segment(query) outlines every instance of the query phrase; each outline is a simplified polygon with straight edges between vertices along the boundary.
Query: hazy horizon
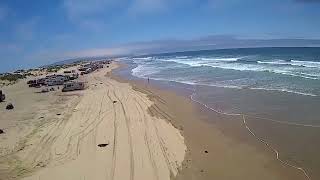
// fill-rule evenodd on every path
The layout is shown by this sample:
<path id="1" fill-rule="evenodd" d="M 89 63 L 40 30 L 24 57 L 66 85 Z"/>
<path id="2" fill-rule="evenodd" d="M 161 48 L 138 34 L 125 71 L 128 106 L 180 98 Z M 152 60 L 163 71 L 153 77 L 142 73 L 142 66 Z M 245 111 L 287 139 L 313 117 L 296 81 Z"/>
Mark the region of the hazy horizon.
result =
<path id="1" fill-rule="evenodd" d="M 248 0 L 244 1 L 236 0 L 223 1 L 219 0 L 189 0 L 185 1 L 179 0 L 123 0 L 119 1 L 111 0 L 60 0 L 52 2 L 46 2 L 38 0 L 23 2 L 5 0 L 0 2 L 0 49 L 1 61 L 0 72 L 52 63 L 66 59 L 81 57 L 104 56 L 114 56 L 195 50 L 211 49 L 251 47 L 295 46 L 300 47 L 319 46 L 320 36 L 320 23 L 317 18 L 320 14 L 319 8 L 320 4 L 318 0 L 290 0 L 280 1 L 272 0 L 267 2 L 260 0 Z"/>
<path id="2" fill-rule="evenodd" d="M 195 49 L 197 48 L 190 49 L 186 49 L 162 51 L 151 51 L 148 53 L 144 52 L 136 54 L 121 54 L 112 56 L 104 55 L 86 56 L 72 57 L 61 59 L 59 59 L 53 60 L 47 63 L 30 66 L 22 67 L 17 67 L 10 69 L 2 69 L 0 66 L 0 73 L 4 73 L 11 72 L 21 69 L 25 69 L 38 68 L 44 66 L 60 64 L 68 63 L 80 60 L 97 60 L 103 58 L 111 58 L 132 57 L 148 56 L 153 55 L 169 54 L 180 53 L 188 52 L 207 51 L 224 50 L 241 49 L 245 49 L 266 48 L 320 48 L 320 45 L 317 44 L 316 46 L 255 46 L 235 47 L 224 47 L 212 49 L 213 48 L 205 48 Z M 142 49 L 142 51 L 144 50 L 146 49 Z M 319 42 L 320 44 L 320 39 Z"/>

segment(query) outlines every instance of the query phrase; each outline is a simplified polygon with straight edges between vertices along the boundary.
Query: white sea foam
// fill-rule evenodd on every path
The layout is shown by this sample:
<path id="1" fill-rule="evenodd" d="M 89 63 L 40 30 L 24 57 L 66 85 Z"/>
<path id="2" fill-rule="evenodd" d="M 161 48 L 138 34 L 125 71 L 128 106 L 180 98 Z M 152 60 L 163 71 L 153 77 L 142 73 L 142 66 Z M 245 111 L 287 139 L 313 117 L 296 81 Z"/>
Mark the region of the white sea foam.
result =
<path id="1" fill-rule="evenodd" d="M 140 78 L 144 78 L 148 76 L 149 75 L 160 72 L 160 69 L 159 69 L 155 67 L 149 67 L 145 65 L 138 65 L 137 67 L 132 69 L 131 72 L 132 70 L 132 75 Z"/>
<path id="2" fill-rule="evenodd" d="M 168 62 L 173 62 L 181 64 L 188 65 L 194 67 L 202 66 L 203 61 L 199 60 L 187 60 L 181 59 L 171 58 L 169 59 L 159 59 L 157 60 Z"/>
<path id="3" fill-rule="evenodd" d="M 180 59 L 186 59 L 190 57 L 186 56 L 178 56 L 175 58 Z"/>
<path id="4" fill-rule="evenodd" d="M 281 60 L 275 60 L 271 61 L 256 61 L 261 64 L 279 65 L 288 65 L 301 67 L 314 68 L 320 68 L 320 62 L 312 61 L 305 61 L 293 60 L 289 61 Z"/>
<path id="5" fill-rule="evenodd" d="M 170 81 L 184 84 L 193 85 L 208 86 L 224 88 L 237 89 L 242 89 L 244 88 L 256 90 L 275 91 L 290 93 L 307 96 L 311 96 L 316 97 L 317 95 L 310 93 L 301 92 L 297 91 L 290 90 L 283 88 L 262 88 L 258 87 L 254 88 L 248 88 L 247 86 L 243 86 L 239 85 L 240 86 L 232 85 L 217 83 L 204 83 L 187 80 L 179 79 L 158 78 L 156 78 L 152 77 L 151 79 L 162 81 Z M 145 78 L 145 76 L 141 77 L 139 78 Z M 138 75 L 137 77 L 139 77 Z"/>
<path id="6" fill-rule="evenodd" d="M 293 65 L 306 67 L 315 68 L 320 68 L 320 62 L 310 61 L 303 61 L 295 60 L 291 60 L 292 64 Z"/>
<path id="7" fill-rule="evenodd" d="M 204 61 L 220 61 L 229 62 L 233 62 L 237 61 L 243 57 L 236 57 L 234 58 L 200 58 Z"/>
<path id="8" fill-rule="evenodd" d="M 279 91 L 311 96 L 315 96 L 317 95 L 308 92 L 315 92 L 311 89 L 319 87 L 313 82 L 310 90 L 308 86 L 304 91 L 304 87 L 299 87 L 303 84 L 302 80 L 296 79 L 286 79 L 290 77 L 295 77 L 313 80 L 320 80 L 320 62 L 304 61 L 297 61 L 295 60 L 287 61 L 279 59 L 269 60 L 268 61 L 264 60 L 248 62 L 244 57 L 243 62 L 241 57 L 226 58 L 212 57 L 203 57 L 181 56 L 175 57 L 156 57 L 134 58 L 133 61 L 137 64 L 136 68 L 132 69 L 132 75 L 142 78 L 150 77 L 151 79 L 177 82 L 192 85 L 202 85 L 229 88 L 235 88 L 239 89 L 243 88 L 254 89 L 259 89 L 275 91 Z M 226 79 L 221 81 L 210 80 L 210 73 L 208 76 L 204 75 L 204 79 L 197 74 L 193 74 L 193 70 L 188 68 L 193 67 L 200 68 L 194 71 L 199 71 L 202 66 L 245 72 L 266 72 L 275 73 L 265 82 L 270 84 L 266 84 L 266 88 L 259 86 L 255 81 L 260 79 L 255 79 L 252 75 L 240 74 L 239 75 L 249 79 L 247 81 L 239 82 L 235 79 L 230 80 Z M 268 74 L 257 74 L 258 77 L 264 76 L 268 78 Z M 275 74 L 281 74 L 280 79 L 277 80 Z M 297 82 L 297 86 L 294 84 L 289 84 Z M 175 74 L 175 70 L 180 73 Z M 275 77 L 275 82 L 271 79 Z M 186 74 L 189 70 L 191 72 Z M 284 81 L 289 80 L 288 83 Z"/>
<path id="9" fill-rule="evenodd" d="M 153 57 L 136 57 L 138 58 L 133 58 L 133 60 L 152 60 Z"/>
<path id="10" fill-rule="evenodd" d="M 278 65 L 292 65 L 290 62 L 282 60 L 276 60 L 272 61 L 257 61 L 257 63 L 262 64 Z"/>
<path id="11" fill-rule="evenodd" d="M 197 57 L 199 58 L 181 59 L 172 58 L 166 59 L 157 59 L 161 61 L 172 62 L 187 65 L 193 67 L 209 66 L 210 67 L 242 71 L 247 71 L 268 72 L 280 74 L 297 77 L 316 80 L 316 79 L 320 79 L 320 62 L 302 61 L 293 61 L 291 62 L 282 60 L 268 61 L 257 61 L 257 64 L 251 63 L 253 64 L 243 63 L 237 61 L 242 58 L 203 58 Z M 318 72 L 313 72 L 313 74 L 307 73 L 300 73 L 309 69 L 305 68 L 316 67 L 316 65 L 319 65 L 319 69 Z M 266 66 L 269 65 L 289 65 L 280 67 L 276 66 Z"/>

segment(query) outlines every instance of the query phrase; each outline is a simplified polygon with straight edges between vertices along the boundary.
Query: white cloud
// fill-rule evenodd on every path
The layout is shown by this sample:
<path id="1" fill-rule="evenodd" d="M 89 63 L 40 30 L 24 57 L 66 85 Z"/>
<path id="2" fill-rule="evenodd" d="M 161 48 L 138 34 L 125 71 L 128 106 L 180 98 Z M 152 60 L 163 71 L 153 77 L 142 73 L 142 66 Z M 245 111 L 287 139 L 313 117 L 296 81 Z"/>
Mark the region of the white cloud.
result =
<path id="1" fill-rule="evenodd" d="M 144 42 L 125 44 L 120 45 L 106 48 L 98 48 L 86 49 L 71 51 L 61 52 L 61 50 L 48 49 L 44 49 L 36 53 L 34 53 L 30 59 L 40 59 L 63 60 L 72 58 L 87 57 L 111 56 L 135 55 L 145 54 L 146 53 L 162 47 L 165 45 L 164 42 L 156 41 L 158 42 Z"/>
<path id="2" fill-rule="evenodd" d="M 24 56 L 24 59 L 31 60 L 34 64 L 41 65 L 39 64 L 45 65 L 46 64 L 73 58 L 98 57 L 103 56 L 120 56 L 141 55 L 159 53 L 201 50 L 210 49 L 233 48 L 256 47 L 288 47 L 292 46 L 301 47 L 320 47 L 320 40 L 292 39 L 267 39 L 240 39 L 234 36 L 228 35 L 214 35 L 195 39 L 183 40 L 167 40 L 149 41 L 132 43 L 103 48 L 81 49 L 72 50 L 66 51 L 62 48 L 55 47 L 42 49 Z M 64 35 L 60 38 L 65 39 Z M 16 47 L 12 46 L 13 50 Z"/>
<path id="3" fill-rule="evenodd" d="M 64 0 L 63 7 L 66 15 L 69 21 L 74 24 L 78 26 L 80 26 L 80 28 L 88 29 L 96 32 L 101 30 L 105 28 L 106 26 L 105 20 L 106 22 L 107 20 L 105 14 L 106 14 L 110 11 L 109 10 L 114 8 L 118 6 L 123 0 Z"/>
<path id="4" fill-rule="evenodd" d="M 205 39 L 187 40 L 164 40 L 148 41 L 123 44 L 107 48 L 97 48 L 80 50 L 62 53 L 60 53 L 65 59 L 68 58 L 86 57 L 109 56 L 115 56 L 136 55 L 140 55 L 152 53 L 156 53 L 167 52 L 172 51 L 185 50 L 189 48 L 193 49 L 200 48 L 200 49 L 204 46 L 210 46 L 217 45 L 211 42 L 218 39 L 208 41 L 206 37 Z"/>
<path id="5" fill-rule="evenodd" d="M 104 14 L 113 8 L 120 4 L 126 0 L 64 0 L 63 6 L 66 12 L 68 19 L 74 22 L 77 22 L 78 20 L 92 18 L 92 17 L 97 18 L 102 14 Z"/>
<path id="6" fill-rule="evenodd" d="M 68 19 L 72 22 L 80 25 L 83 24 L 82 21 L 95 19 L 96 20 L 105 20 L 111 17 L 108 13 L 112 11 L 112 15 L 116 14 L 116 16 L 131 15 L 137 15 L 147 13 L 153 14 L 156 13 L 165 12 L 172 9 L 179 7 L 183 7 L 192 3 L 196 2 L 196 0 L 64 0 L 63 6 L 66 13 Z"/>
<path id="7" fill-rule="evenodd" d="M 64 56 L 67 57 L 71 58 L 82 57 L 87 57 L 104 56 L 116 56 L 130 53 L 131 52 L 130 49 L 122 48 L 118 47 L 120 48 L 110 48 L 92 49 L 78 51 L 68 52 L 64 53 Z"/>
<path id="8" fill-rule="evenodd" d="M 176 9 L 177 8 L 182 8 L 191 7 L 198 0 L 64 0 L 62 6 L 66 16 L 69 21 L 74 25 L 82 29 L 91 31 L 96 32 L 106 31 L 111 25 L 119 19 L 126 18 L 130 20 L 144 16 L 153 15 L 160 15 Z"/>
<path id="9" fill-rule="evenodd" d="M 240 39 L 234 36 L 228 35 L 215 35 L 195 39 L 183 40 L 163 40 L 153 41 L 139 42 L 120 45 L 108 48 L 100 48 L 77 51 L 62 53 L 65 58 L 88 57 L 105 56 L 117 56 L 136 55 L 140 55 L 156 53 L 175 52 L 181 51 L 196 50 L 214 49 L 225 48 L 232 48 L 255 47 L 271 47 L 275 46 L 284 47 L 301 47 L 305 46 L 316 47 L 320 47 L 320 40 L 294 39 Z"/>

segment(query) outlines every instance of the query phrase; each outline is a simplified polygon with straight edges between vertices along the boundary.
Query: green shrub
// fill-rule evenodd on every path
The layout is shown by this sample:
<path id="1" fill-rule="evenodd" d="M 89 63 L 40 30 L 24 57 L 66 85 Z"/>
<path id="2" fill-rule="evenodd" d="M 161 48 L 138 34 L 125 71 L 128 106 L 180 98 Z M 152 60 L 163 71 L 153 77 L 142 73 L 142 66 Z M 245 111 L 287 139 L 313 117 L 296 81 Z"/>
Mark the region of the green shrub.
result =
<path id="1" fill-rule="evenodd" d="M 17 81 L 19 79 L 23 79 L 27 77 L 24 75 L 16 74 L 12 74 L 8 73 L 10 74 L 4 74 L 0 76 L 0 80 L 6 80 L 11 82 L 13 81 Z"/>

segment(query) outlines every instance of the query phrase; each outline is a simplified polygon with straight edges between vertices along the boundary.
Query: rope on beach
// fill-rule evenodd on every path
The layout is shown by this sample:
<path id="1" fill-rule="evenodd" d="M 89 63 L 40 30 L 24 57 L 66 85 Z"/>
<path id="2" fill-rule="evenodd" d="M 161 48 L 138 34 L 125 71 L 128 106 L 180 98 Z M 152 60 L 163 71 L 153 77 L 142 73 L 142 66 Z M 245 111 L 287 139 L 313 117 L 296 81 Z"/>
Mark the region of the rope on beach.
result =
<path id="1" fill-rule="evenodd" d="M 242 115 L 243 123 L 243 124 L 250 133 L 253 136 L 262 143 L 264 144 L 272 150 L 276 155 L 277 160 L 281 162 L 281 163 L 285 165 L 296 169 L 302 171 L 304 175 L 305 175 L 308 180 L 312 180 L 311 179 L 307 173 L 303 168 L 295 166 L 284 161 L 285 160 L 280 159 L 280 155 L 279 151 L 272 146 L 265 140 L 257 136 L 249 127 L 246 122 L 245 115 Z"/>
<path id="2" fill-rule="evenodd" d="M 251 115 L 246 114 L 247 117 L 250 117 L 262 120 L 272 121 L 273 122 L 283 124 L 297 126 L 307 127 L 314 128 L 320 128 L 320 125 L 305 124 L 297 123 L 286 121 L 281 121 L 269 118 L 262 117 Z M 235 113 L 226 113 L 207 106 L 207 105 L 199 101 L 194 99 L 193 96 L 196 95 L 196 89 L 194 88 L 182 88 L 193 92 L 192 93 L 189 98 L 193 101 L 198 103 L 199 104 L 200 104 L 208 109 L 209 109 L 217 113 L 223 114 L 226 115 L 239 116 L 243 114 Z"/>
<path id="3" fill-rule="evenodd" d="M 239 113 L 227 113 L 220 110 L 215 109 L 195 99 L 194 97 L 196 94 L 196 90 L 195 88 L 191 90 L 194 92 L 190 95 L 190 99 L 195 102 L 203 106 L 208 109 L 217 113 L 220 114 L 228 116 L 242 116 L 242 121 L 244 126 L 247 130 L 253 137 L 259 141 L 264 144 L 275 153 L 276 157 L 276 158 L 280 163 L 284 165 L 295 169 L 298 170 L 303 173 L 307 180 L 311 180 L 310 176 L 308 174 L 304 168 L 293 165 L 285 161 L 280 158 L 280 154 L 278 150 L 272 146 L 265 140 L 257 136 L 253 131 L 248 125 L 245 117 L 248 116 L 249 118 L 249 115 L 247 115 Z M 298 126 L 311 127 L 320 127 L 320 126 L 308 125 L 293 123 L 287 122 L 283 122 L 271 119 L 258 117 L 254 117 L 257 118 L 258 118 L 271 121 L 280 123 L 285 124 Z"/>

